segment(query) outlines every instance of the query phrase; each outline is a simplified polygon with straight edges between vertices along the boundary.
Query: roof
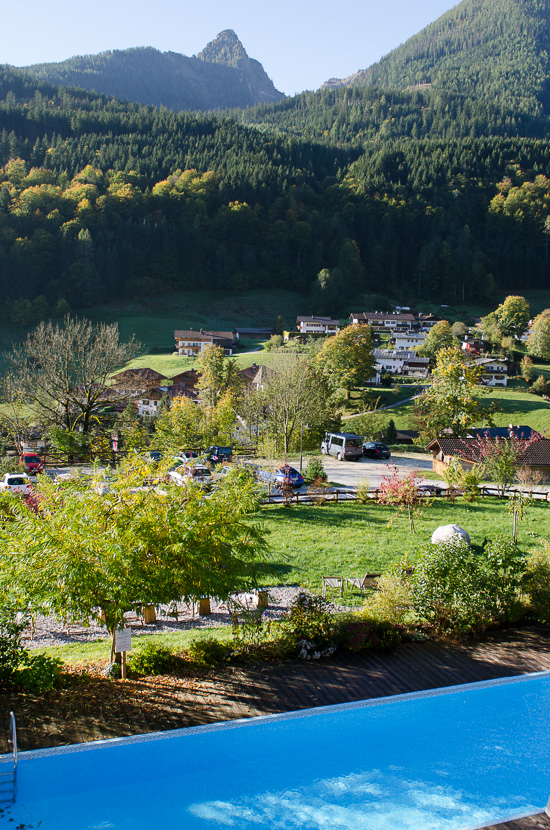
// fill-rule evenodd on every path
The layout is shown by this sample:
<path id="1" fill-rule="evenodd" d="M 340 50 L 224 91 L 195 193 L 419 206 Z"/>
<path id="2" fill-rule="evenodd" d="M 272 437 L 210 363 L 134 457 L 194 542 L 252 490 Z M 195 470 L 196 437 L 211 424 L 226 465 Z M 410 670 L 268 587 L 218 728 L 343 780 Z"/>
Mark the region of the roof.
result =
<path id="1" fill-rule="evenodd" d="M 200 372 L 194 369 L 190 369 L 185 371 L 177 373 L 170 378 L 175 385 L 182 379 L 186 379 L 194 383 L 198 380 L 200 376 Z"/>
<path id="2" fill-rule="evenodd" d="M 439 437 L 433 440 L 427 445 L 427 449 L 433 452 L 439 449 L 447 456 L 453 456 L 472 463 L 479 462 L 480 458 L 477 440 L 483 434 L 491 431 L 487 430 L 479 430 L 477 435 L 463 438 L 451 437 Z M 531 444 L 519 453 L 516 465 L 550 466 L 550 439 L 540 437 L 538 441 Z M 506 435 L 487 436 L 495 441 L 509 437 L 508 429 L 504 427 Z M 536 435 L 535 431 L 530 432 Z"/>
<path id="3" fill-rule="evenodd" d="M 198 392 L 194 389 L 190 389 L 190 388 L 180 384 L 174 384 L 169 390 L 169 396 L 172 398 L 181 397 L 185 397 L 191 400 L 196 400 L 198 397 Z"/>
<path id="4" fill-rule="evenodd" d="M 419 357 L 415 351 L 411 350 L 400 350 L 378 349 L 374 349 L 372 353 L 376 359 L 401 359 L 406 362 L 411 363 L 415 363 L 426 367 L 430 362 L 429 358 Z"/>
<path id="5" fill-rule="evenodd" d="M 339 320 L 335 320 L 328 317 L 315 316 L 311 315 L 312 316 L 297 316 L 297 324 L 304 322 L 314 322 L 322 324 L 339 326 Z"/>
<path id="6" fill-rule="evenodd" d="M 234 341 L 234 332 L 222 331 L 210 331 L 200 329 L 200 331 L 192 330 L 175 330 L 174 335 L 175 339 L 189 340 L 187 339 L 205 340 L 214 339 Z"/>
<path id="7" fill-rule="evenodd" d="M 508 427 L 492 427 L 474 428 L 469 431 L 469 436 L 478 437 L 478 436 L 492 438 L 508 438 L 513 431 L 514 436 L 520 440 L 529 440 L 533 434 L 539 434 L 529 426 L 515 426 L 511 425 Z"/>
<path id="8" fill-rule="evenodd" d="M 167 380 L 166 376 L 150 368 L 129 368 L 131 369 L 124 370 L 113 376 L 113 379 L 118 382 L 123 381 L 144 381 L 156 383 L 161 380 Z"/>
<path id="9" fill-rule="evenodd" d="M 351 313 L 350 318 L 370 320 L 389 320 L 407 322 L 414 322 L 416 319 L 412 313 L 402 313 L 404 314 L 396 313 L 372 312 L 362 312 L 360 313 Z"/>

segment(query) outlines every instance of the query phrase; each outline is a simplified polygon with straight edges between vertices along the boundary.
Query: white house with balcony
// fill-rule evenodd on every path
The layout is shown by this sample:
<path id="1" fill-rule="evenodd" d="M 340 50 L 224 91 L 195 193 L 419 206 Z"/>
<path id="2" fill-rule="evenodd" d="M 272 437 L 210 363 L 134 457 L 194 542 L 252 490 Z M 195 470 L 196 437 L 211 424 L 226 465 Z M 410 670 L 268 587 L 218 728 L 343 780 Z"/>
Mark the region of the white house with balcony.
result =
<path id="1" fill-rule="evenodd" d="M 206 331 L 202 329 L 198 331 L 192 330 L 176 330 L 174 334 L 177 352 L 182 356 L 196 357 L 209 346 L 215 345 L 223 348 L 225 354 L 232 354 L 232 348 L 235 342 L 235 332 L 211 331 Z"/>
<path id="2" fill-rule="evenodd" d="M 409 350 L 417 350 L 422 348 L 429 333 L 425 332 L 407 331 L 405 332 L 396 332 L 393 338 L 395 343 L 396 349 L 400 350 L 404 349 Z"/>
<path id="3" fill-rule="evenodd" d="M 300 332 L 306 334 L 321 334 L 330 335 L 335 334 L 340 330 L 339 321 L 327 317 L 315 316 L 301 316 L 297 317 L 297 327 Z"/>

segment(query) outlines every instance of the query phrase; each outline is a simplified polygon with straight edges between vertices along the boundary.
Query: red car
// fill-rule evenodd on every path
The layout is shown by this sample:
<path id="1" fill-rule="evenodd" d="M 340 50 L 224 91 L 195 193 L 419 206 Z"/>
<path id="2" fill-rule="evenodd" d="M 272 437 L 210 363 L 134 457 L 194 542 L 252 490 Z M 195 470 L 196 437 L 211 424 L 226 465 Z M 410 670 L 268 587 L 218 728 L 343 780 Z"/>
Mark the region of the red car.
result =
<path id="1" fill-rule="evenodd" d="M 44 465 L 40 457 L 34 453 L 25 453 L 20 456 L 20 462 L 24 468 L 26 473 L 40 473 L 44 472 Z"/>

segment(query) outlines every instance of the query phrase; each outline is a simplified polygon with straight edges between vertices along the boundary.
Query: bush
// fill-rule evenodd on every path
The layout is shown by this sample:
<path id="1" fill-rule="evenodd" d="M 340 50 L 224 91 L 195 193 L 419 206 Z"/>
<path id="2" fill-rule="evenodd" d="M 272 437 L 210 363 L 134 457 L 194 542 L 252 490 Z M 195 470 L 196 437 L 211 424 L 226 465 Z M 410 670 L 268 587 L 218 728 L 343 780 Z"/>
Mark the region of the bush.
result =
<path id="1" fill-rule="evenodd" d="M 172 650 L 167 646 L 148 640 L 137 650 L 131 655 L 129 663 L 132 671 L 145 676 L 153 676 L 171 673 L 175 665 L 175 656 Z"/>
<path id="2" fill-rule="evenodd" d="M 285 620 L 281 623 L 282 635 L 286 637 L 286 645 L 289 652 L 296 652 L 305 659 L 315 658 L 332 654 L 335 649 L 335 620 L 329 611 L 329 605 L 319 596 L 301 592 L 290 606 Z"/>
<path id="3" fill-rule="evenodd" d="M 483 628 L 488 621 L 486 605 L 486 580 L 480 567 L 478 559 L 465 542 L 461 540 L 429 546 L 422 551 L 415 566 L 415 571 L 412 578 L 413 596 L 413 607 L 420 617 L 442 633 L 451 632 L 462 636 L 473 630 Z"/>
<path id="4" fill-rule="evenodd" d="M 523 587 L 530 601 L 532 609 L 537 618 L 544 622 L 550 621 L 550 543 L 543 541 L 543 547 L 532 552 L 527 559 L 526 570 L 523 579 Z"/>
<path id="5" fill-rule="evenodd" d="M 410 613 L 413 602 L 413 595 L 410 576 L 406 576 L 402 568 L 396 568 L 378 579 L 378 590 L 365 601 L 365 609 L 370 617 L 380 621 L 387 621 L 399 624 L 403 624 Z"/>
<path id="6" fill-rule="evenodd" d="M 17 669 L 16 678 L 17 685 L 25 690 L 40 694 L 51 690 L 58 682 L 63 672 L 63 662 L 58 658 L 39 652 L 32 652 L 27 654 L 22 665 Z"/>
<path id="7" fill-rule="evenodd" d="M 358 614 L 341 622 L 339 633 L 339 640 L 343 646 L 353 651 L 359 651 L 367 649 L 391 649 L 397 647 L 402 641 L 402 627 L 388 621 L 381 621 L 364 614 Z"/>
<path id="8" fill-rule="evenodd" d="M 232 651 L 230 644 L 211 635 L 207 635 L 193 640 L 187 648 L 187 654 L 192 661 L 200 665 L 210 667 L 225 663 L 230 659 Z"/>
<path id="9" fill-rule="evenodd" d="M 549 387 L 548 383 L 546 379 L 543 375 L 539 375 L 532 385 L 529 391 L 534 394 L 542 396 L 544 395 L 548 395 L 549 391 Z"/>
<path id="10" fill-rule="evenodd" d="M 324 469 L 322 460 L 317 458 L 310 458 L 308 461 L 304 476 L 308 481 L 313 482 L 320 480 L 325 482 L 327 479 L 327 475 Z"/>
<path id="11" fill-rule="evenodd" d="M 25 627 L 25 619 L 18 619 L 16 608 L 8 604 L 0 609 L 0 687 L 7 689 L 14 685 L 17 669 L 28 654 L 21 642 L 22 633 Z"/>
<path id="12" fill-rule="evenodd" d="M 498 535 L 485 546 L 481 560 L 481 565 L 486 577 L 486 586 L 487 608 L 492 620 L 501 621 L 516 621 L 523 614 L 523 606 L 520 600 L 520 590 L 525 570 L 525 557 L 512 539 L 503 535 Z"/>

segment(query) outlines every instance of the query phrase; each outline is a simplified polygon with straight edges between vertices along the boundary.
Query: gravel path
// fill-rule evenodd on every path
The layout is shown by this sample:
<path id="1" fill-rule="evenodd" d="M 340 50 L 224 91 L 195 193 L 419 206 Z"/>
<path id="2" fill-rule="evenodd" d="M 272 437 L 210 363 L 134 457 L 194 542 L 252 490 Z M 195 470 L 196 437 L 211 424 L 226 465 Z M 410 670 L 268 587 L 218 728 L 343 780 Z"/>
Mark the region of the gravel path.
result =
<path id="1" fill-rule="evenodd" d="M 193 629 L 205 629 L 231 625 L 231 616 L 227 604 L 211 599 L 211 615 L 202 617 L 198 616 L 198 608 L 179 602 L 177 606 L 177 620 L 173 608 L 164 605 L 156 607 L 157 619 L 155 623 L 145 625 L 143 619 L 132 613 L 126 615 L 133 636 L 139 636 L 174 631 L 183 631 Z M 28 628 L 23 635 L 23 644 L 29 649 L 42 647 L 91 642 L 109 638 L 105 627 L 93 623 L 87 626 L 76 624 L 64 625 L 52 617 L 37 616 L 34 629 Z M 268 589 L 268 607 L 264 613 L 267 619 L 281 619 L 291 604 L 299 593 L 305 590 L 297 586 L 282 586 Z M 243 607 L 252 610 L 256 604 L 256 597 L 251 594 L 239 594 L 234 598 Z M 336 605 L 330 605 L 331 610 L 350 610 Z"/>

